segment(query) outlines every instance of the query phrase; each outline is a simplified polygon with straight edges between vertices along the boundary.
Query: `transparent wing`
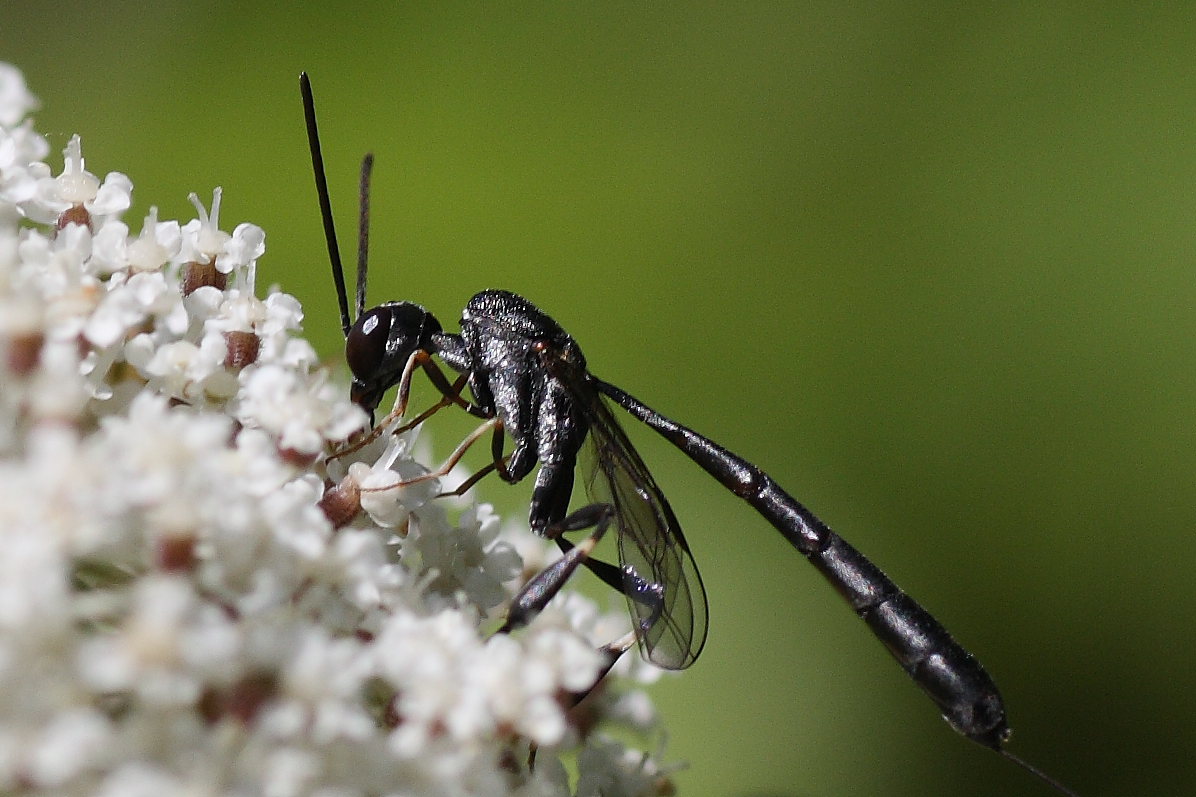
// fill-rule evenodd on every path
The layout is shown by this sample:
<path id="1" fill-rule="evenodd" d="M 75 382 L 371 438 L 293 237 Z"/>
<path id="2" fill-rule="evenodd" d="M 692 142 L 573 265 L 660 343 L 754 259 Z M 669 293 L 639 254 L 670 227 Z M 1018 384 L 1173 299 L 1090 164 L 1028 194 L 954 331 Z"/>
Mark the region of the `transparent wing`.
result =
<path id="1" fill-rule="evenodd" d="M 645 658 L 665 669 L 684 669 L 693 663 L 704 645 L 707 632 L 708 610 L 703 584 L 682 530 L 667 500 L 621 428 L 603 397 L 592 394 L 581 404 L 587 408 L 589 425 L 583 480 L 586 492 L 592 502 L 610 503 L 614 508 L 623 588 Z"/>

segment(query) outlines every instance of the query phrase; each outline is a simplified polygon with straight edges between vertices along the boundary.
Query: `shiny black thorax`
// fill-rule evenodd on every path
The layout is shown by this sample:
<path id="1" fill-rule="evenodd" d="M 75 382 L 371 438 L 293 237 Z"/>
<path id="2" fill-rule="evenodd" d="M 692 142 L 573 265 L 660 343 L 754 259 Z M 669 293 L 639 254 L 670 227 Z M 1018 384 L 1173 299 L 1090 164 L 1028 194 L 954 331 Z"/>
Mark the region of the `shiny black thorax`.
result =
<path id="1" fill-rule="evenodd" d="M 593 391 L 571 389 L 571 385 L 583 385 L 588 378 L 585 359 L 578 345 L 558 323 L 522 297 L 508 291 L 490 290 L 473 295 L 462 312 L 460 335 L 439 332 L 430 336 L 433 351 L 449 366 L 466 375 L 477 406 L 488 416 L 498 418 L 513 444 L 504 477 L 512 483 L 526 477 L 539 462 L 530 515 L 531 528 L 539 533 L 566 515 L 572 490 L 577 456 L 588 431 L 586 408 L 579 405 L 579 395 L 595 397 Z"/>
<path id="2" fill-rule="evenodd" d="M 578 395 L 596 401 L 596 393 L 586 388 L 586 361 L 579 347 L 559 324 L 521 296 L 506 291 L 488 290 L 474 295 L 463 310 L 460 334 L 445 333 L 437 319 L 422 306 L 409 302 L 388 302 L 363 313 L 352 326 L 346 338 L 346 359 L 354 376 L 351 398 L 372 416 L 386 391 L 399 383 L 411 357 L 419 351 L 437 355 L 446 365 L 465 375 L 480 415 L 500 420 L 503 434 L 513 443 L 502 477 L 510 482 L 521 481 L 540 463 L 532 496 L 529 522 L 538 534 L 567 515 L 577 457 L 588 430 L 586 407 L 580 406 Z"/>

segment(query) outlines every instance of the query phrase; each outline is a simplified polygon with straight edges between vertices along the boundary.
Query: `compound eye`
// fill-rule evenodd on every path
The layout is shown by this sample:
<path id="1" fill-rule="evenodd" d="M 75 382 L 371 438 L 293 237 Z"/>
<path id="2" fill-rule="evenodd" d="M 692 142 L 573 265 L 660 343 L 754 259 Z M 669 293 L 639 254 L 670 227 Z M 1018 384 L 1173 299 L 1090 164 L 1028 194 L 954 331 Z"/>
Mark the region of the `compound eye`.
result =
<path id="1" fill-rule="evenodd" d="M 346 360 L 354 377 L 364 382 L 370 382 L 376 376 L 382 365 L 386 352 L 392 318 L 391 309 L 384 307 L 377 307 L 361 316 L 352 327 L 346 340 Z"/>

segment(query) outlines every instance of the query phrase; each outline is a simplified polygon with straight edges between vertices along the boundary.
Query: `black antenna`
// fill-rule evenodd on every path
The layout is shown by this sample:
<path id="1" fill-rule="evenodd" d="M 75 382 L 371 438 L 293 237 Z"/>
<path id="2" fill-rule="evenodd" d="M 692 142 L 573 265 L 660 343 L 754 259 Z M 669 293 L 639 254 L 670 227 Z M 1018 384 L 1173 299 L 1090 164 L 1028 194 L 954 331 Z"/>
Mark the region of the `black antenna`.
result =
<path id="1" fill-rule="evenodd" d="M 362 159 L 359 194 L 359 227 L 357 273 L 356 296 L 356 318 L 360 319 L 365 309 L 367 281 L 368 241 L 369 233 L 369 205 L 370 181 L 373 163 L 373 153 L 367 153 Z"/>
<path id="2" fill-rule="evenodd" d="M 1022 768 L 1062 794 L 1068 797 L 1079 797 L 1078 793 L 1065 786 L 1059 781 L 1045 772 L 1021 758 L 1011 753 L 1004 749 L 997 749 L 998 753 Z"/>
<path id="3" fill-rule="evenodd" d="M 339 252 L 317 127 L 313 96 L 309 79 L 305 71 L 300 74 L 300 85 L 318 198 L 322 215 L 325 235 L 339 303 L 343 334 L 348 337 L 351 325 L 342 264 Z M 359 264 L 358 285 L 358 315 L 360 316 L 364 300 L 364 268 Z M 364 262 L 364 248 L 358 255 Z"/>

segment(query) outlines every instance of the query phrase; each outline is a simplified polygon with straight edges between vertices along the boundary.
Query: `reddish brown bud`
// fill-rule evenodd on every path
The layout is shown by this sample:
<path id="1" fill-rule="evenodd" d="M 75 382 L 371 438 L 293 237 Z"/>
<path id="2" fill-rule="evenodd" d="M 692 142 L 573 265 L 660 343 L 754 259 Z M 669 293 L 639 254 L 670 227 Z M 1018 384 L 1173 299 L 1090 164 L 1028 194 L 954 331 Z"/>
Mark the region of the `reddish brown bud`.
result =
<path id="1" fill-rule="evenodd" d="M 191 262 L 184 264 L 182 278 L 182 292 L 185 297 L 201 287 L 212 286 L 222 291 L 227 287 L 228 275 L 217 270 L 214 258 L 205 263 Z"/>
<path id="2" fill-rule="evenodd" d="M 260 671 L 249 674 L 225 689 L 208 686 L 202 693 L 197 703 L 196 708 L 201 717 L 209 723 L 214 723 L 227 716 L 233 717 L 245 725 L 251 724 L 259 714 L 262 708 L 278 691 L 278 680 L 275 673 Z"/>
<path id="3" fill-rule="evenodd" d="M 393 729 L 401 725 L 404 719 L 398 707 L 398 697 L 397 695 L 387 702 L 381 716 L 381 722 L 384 727 Z"/>
<path id="4" fill-rule="evenodd" d="M 226 696 L 225 707 L 227 713 L 247 725 L 253 722 L 266 702 L 277 693 L 278 685 L 276 674 L 267 672 L 251 673 L 233 685 Z"/>
<path id="5" fill-rule="evenodd" d="M 287 447 L 278 449 L 278 454 L 281 460 L 286 463 L 299 468 L 307 468 L 314 464 L 319 457 L 319 452 L 307 453 L 293 448 Z"/>
<path id="6" fill-rule="evenodd" d="M 157 567 L 168 572 L 185 573 L 193 570 L 197 562 L 195 553 L 196 541 L 193 535 L 166 535 L 157 540 L 155 555 Z"/>
<path id="7" fill-rule="evenodd" d="M 224 362 L 225 367 L 238 370 L 256 361 L 260 351 L 260 339 L 255 333 L 247 331 L 231 331 L 224 333 L 227 346 L 226 355 Z"/>
<path id="8" fill-rule="evenodd" d="M 676 783 L 667 775 L 659 775 L 655 780 L 653 784 L 651 793 L 657 797 L 674 797 L 677 793 Z"/>
<path id="9" fill-rule="evenodd" d="M 56 230 L 61 230 L 70 224 L 77 224 L 85 226 L 92 230 L 92 220 L 91 215 L 87 209 L 81 204 L 76 204 L 60 214 L 55 224 Z"/>
<path id="10" fill-rule="evenodd" d="M 321 509 L 335 529 L 339 529 L 351 522 L 361 509 L 360 488 L 353 478 L 347 475 L 340 483 L 332 487 L 328 488 L 318 504 Z"/>
<path id="11" fill-rule="evenodd" d="M 518 758 L 514 750 L 508 747 L 500 752 L 497 764 L 499 768 L 511 775 L 521 775 L 523 771 L 522 763 Z"/>
<path id="12" fill-rule="evenodd" d="M 15 335 L 9 339 L 6 352 L 8 370 L 22 376 L 27 376 L 36 368 L 40 361 L 40 356 L 44 342 L 44 335 L 40 332 L 28 332 Z"/>
<path id="13" fill-rule="evenodd" d="M 210 724 L 214 724 L 223 716 L 225 709 L 225 700 L 223 695 L 213 687 L 208 686 L 203 690 L 197 703 L 196 708 L 201 718 Z"/>

